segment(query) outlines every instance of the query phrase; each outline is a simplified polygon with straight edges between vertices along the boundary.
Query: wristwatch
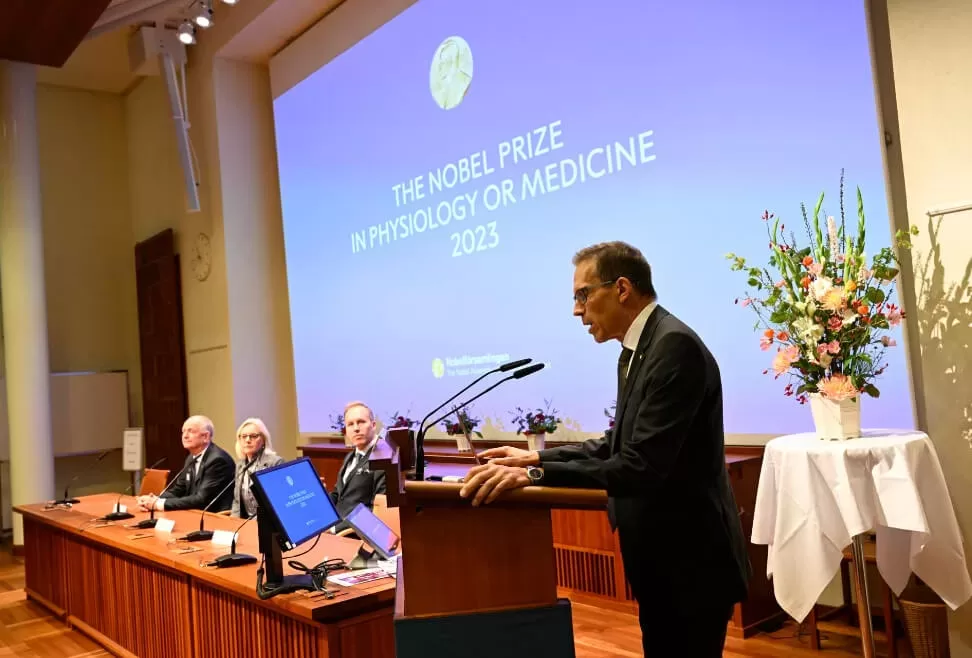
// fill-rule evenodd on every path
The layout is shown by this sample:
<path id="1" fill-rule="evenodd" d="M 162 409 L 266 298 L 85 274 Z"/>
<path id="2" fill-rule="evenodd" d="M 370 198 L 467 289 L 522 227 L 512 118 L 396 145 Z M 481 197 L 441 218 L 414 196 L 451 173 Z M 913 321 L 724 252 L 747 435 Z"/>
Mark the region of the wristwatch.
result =
<path id="1" fill-rule="evenodd" d="M 526 473 L 528 477 L 533 485 L 539 485 L 543 478 L 544 473 L 542 468 L 539 468 L 535 466 L 528 466 L 526 469 Z"/>

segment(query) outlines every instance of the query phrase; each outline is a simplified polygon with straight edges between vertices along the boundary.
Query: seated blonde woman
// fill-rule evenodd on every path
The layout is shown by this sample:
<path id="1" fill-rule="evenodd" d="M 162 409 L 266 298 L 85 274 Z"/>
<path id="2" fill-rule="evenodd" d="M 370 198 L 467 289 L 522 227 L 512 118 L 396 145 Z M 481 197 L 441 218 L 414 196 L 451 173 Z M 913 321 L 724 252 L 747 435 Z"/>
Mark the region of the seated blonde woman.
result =
<path id="1" fill-rule="evenodd" d="M 237 430 L 236 451 L 238 459 L 236 466 L 236 485 L 231 512 L 232 516 L 246 519 L 256 515 L 258 505 L 251 491 L 249 474 L 283 463 L 284 459 L 273 451 L 271 437 L 266 425 L 258 418 L 247 418 Z"/>

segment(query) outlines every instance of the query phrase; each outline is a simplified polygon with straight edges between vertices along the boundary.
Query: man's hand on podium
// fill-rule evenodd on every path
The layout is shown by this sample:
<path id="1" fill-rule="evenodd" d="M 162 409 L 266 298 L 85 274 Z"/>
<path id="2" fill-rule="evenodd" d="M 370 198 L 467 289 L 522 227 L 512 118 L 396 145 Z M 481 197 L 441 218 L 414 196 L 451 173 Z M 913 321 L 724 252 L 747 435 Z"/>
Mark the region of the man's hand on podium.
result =
<path id="1" fill-rule="evenodd" d="M 473 467 L 466 476 L 460 493 L 461 497 L 466 498 L 474 494 L 471 505 L 476 506 L 481 504 L 493 502 L 501 493 L 508 490 L 528 486 L 532 483 L 525 468 L 502 465 L 495 462 Z"/>
<path id="2" fill-rule="evenodd" d="M 485 460 L 489 460 L 491 464 L 496 464 L 506 466 L 514 466 L 518 467 L 537 466 L 540 462 L 540 457 L 538 451 L 530 451 L 508 446 L 491 448 L 479 453 L 478 457 Z"/>

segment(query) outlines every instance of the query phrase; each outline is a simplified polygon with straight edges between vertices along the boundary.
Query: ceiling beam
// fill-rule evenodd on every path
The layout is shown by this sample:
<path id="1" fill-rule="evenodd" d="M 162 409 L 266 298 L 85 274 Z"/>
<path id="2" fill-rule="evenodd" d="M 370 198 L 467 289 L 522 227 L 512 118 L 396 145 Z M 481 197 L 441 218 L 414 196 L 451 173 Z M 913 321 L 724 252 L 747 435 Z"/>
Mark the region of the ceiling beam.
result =
<path id="1" fill-rule="evenodd" d="M 108 6 L 111 0 L 0 0 L 0 59 L 22 62 L 61 68 Z"/>

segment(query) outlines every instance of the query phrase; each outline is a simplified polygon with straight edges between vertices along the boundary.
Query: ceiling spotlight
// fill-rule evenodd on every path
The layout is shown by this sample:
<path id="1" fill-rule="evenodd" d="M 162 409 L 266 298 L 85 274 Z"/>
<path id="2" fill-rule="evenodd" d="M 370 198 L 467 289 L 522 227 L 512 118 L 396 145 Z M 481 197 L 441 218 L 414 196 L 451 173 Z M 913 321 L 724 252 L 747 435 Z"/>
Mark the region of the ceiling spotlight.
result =
<path id="1" fill-rule="evenodd" d="M 185 21 L 177 28 L 177 36 L 180 42 L 186 45 L 191 45 L 196 43 L 195 28 L 189 21 Z"/>
<path id="2" fill-rule="evenodd" d="M 205 29 L 210 27 L 214 24 L 213 15 L 213 11 L 209 0 L 201 0 L 199 4 L 200 6 L 199 10 L 194 17 L 194 22 L 200 27 Z"/>

